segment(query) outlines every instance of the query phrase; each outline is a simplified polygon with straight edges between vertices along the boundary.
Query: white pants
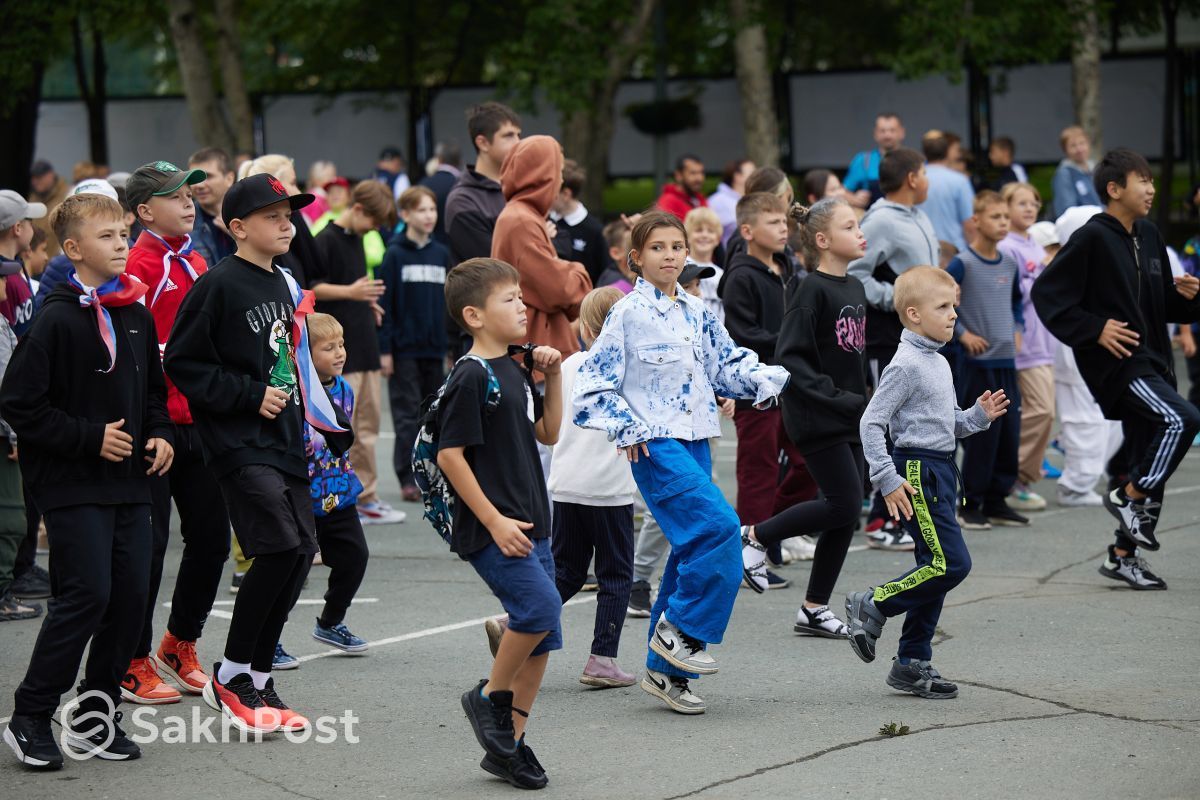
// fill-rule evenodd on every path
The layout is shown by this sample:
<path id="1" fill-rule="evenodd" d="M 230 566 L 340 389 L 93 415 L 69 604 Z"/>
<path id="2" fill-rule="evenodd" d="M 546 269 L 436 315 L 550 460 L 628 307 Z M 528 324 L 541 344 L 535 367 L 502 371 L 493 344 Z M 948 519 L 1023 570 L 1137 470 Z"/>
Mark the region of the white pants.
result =
<path id="1" fill-rule="evenodd" d="M 1075 492 L 1094 491 L 1097 482 L 1104 474 L 1107 463 L 1120 447 L 1123 437 L 1120 423 L 1105 419 L 1100 408 L 1080 376 L 1070 349 L 1060 344 L 1055 366 L 1055 397 L 1057 414 L 1060 424 L 1059 442 L 1065 452 L 1065 459 L 1059 486 Z"/>

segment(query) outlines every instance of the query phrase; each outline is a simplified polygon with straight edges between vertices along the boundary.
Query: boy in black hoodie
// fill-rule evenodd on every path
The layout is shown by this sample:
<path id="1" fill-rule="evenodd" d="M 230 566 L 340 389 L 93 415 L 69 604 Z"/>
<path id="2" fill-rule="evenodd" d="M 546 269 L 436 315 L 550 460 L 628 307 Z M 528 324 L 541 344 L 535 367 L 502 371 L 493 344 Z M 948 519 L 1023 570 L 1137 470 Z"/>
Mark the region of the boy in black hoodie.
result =
<path id="1" fill-rule="evenodd" d="M 1199 281 L 1194 275 L 1172 278 L 1165 247 L 1155 226 L 1145 219 L 1151 208 L 1155 192 L 1149 165 L 1141 155 L 1120 147 L 1104 156 L 1094 173 L 1095 189 L 1106 201 L 1106 211 L 1093 217 L 1071 237 L 1033 287 L 1032 298 L 1039 317 L 1055 337 L 1073 348 L 1080 373 L 1108 419 L 1121 420 L 1131 464 L 1128 482 L 1105 495 L 1105 505 L 1121 525 L 1099 573 L 1141 589 L 1166 589 L 1166 583 L 1152 573 L 1136 549 L 1159 550 L 1155 533 L 1166 482 L 1181 461 L 1200 427 L 1200 412 L 1178 395 L 1167 323 L 1190 323 L 1200 320 Z"/>
<path id="2" fill-rule="evenodd" d="M 139 301 L 148 287 L 124 274 L 128 248 L 122 208 L 102 195 L 83 194 L 69 197 L 52 214 L 53 229 L 73 267 L 66 280 L 49 295 L 37 319 L 16 350 L 0 390 L 0 411 L 20 438 L 20 467 L 55 547 L 51 565 L 54 593 L 25 677 L 15 694 L 15 709 L 3 737 L 22 764 L 39 769 L 61 769 L 62 757 L 50 728 L 51 715 L 76 677 L 85 647 L 90 646 L 79 698 L 63 708 L 64 740 L 70 749 L 113 761 L 138 758 L 141 750 L 119 728 L 120 684 L 139 637 L 148 590 L 151 550 L 151 476 L 166 473 L 173 458 L 173 430 L 166 408 L 166 394 L 153 318 Z"/>
<path id="3" fill-rule="evenodd" d="M 312 194 L 289 195 L 278 179 L 263 173 L 235 182 L 222 201 L 222 216 L 239 249 L 202 275 L 184 299 L 165 350 L 166 373 L 188 400 L 199 433 L 206 465 L 215 473 L 243 551 L 254 561 L 242 580 L 222 660 L 214 669 L 202 695 L 208 704 L 246 731 L 306 730 L 309 720 L 289 709 L 279 698 L 270 675 L 276 643 L 317 550 L 303 433 L 305 418 L 325 433 L 335 452 L 346 452 L 350 443 L 335 439 L 344 429 L 321 387 L 308 351 L 304 315 L 312 310 L 313 299 L 275 260 L 289 249 L 293 235 L 291 213 L 313 201 Z"/>
<path id="4" fill-rule="evenodd" d="M 774 255 L 784 252 L 788 242 L 787 208 L 782 199 L 773 194 L 761 192 L 746 195 L 738 201 L 736 213 L 739 231 L 747 250 L 732 257 L 717 289 L 726 309 L 725 327 L 736 345 L 753 350 L 763 364 L 777 364 L 776 346 L 785 308 L 785 286 L 790 278 Z M 793 449 L 782 433 L 780 408 L 757 410 L 747 401 L 738 401 L 734 419 L 738 443 L 736 460 L 737 494 L 737 513 L 743 525 L 752 525 L 768 518 L 777 511 L 780 448 Z M 785 588 L 789 582 L 769 571 L 752 579 L 747 571 L 746 583 L 757 593 L 772 588 Z M 770 552 L 772 563 L 782 563 L 777 543 Z M 802 463 L 798 453 L 789 453 L 793 464 Z"/>

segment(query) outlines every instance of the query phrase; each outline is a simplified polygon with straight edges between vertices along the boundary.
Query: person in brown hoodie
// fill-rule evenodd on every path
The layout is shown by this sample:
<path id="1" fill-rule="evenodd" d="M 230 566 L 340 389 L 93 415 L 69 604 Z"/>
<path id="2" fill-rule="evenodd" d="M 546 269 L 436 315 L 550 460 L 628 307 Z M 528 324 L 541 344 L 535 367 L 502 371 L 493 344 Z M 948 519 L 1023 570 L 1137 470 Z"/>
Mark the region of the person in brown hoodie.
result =
<path id="1" fill-rule="evenodd" d="M 579 317 L 580 303 L 593 286 L 584 265 L 558 258 L 546 226 L 547 216 L 562 184 L 563 155 L 560 144 L 550 136 L 538 135 L 521 140 L 504 159 L 501 174 L 501 186 L 507 202 L 495 225 L 491 255 L 514 266 L 521 275 L 521 288 L 528 317 L 526 340 L 558 349 L 565 357 L 581 349 L 570 323 Z"/>

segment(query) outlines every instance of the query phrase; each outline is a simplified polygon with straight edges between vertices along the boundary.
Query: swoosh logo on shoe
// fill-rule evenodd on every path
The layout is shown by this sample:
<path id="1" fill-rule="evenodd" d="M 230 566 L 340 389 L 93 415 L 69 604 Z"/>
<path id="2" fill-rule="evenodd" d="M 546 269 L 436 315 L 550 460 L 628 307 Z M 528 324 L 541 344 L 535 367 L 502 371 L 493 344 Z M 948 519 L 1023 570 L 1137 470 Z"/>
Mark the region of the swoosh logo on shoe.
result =
<path id="1" fill-rule="evenodd" d="M 15 733 L 15 738 L 20 742 L 24 743 L 28 743 L 28 739 L 20 732 Z"/>
<path id="2" fill-rule="evenodd" d="M 664 646 L 670 650 L 674 650 L 678 644 L 673 640 L 669 640 L 661 634 L 655 634 L 659 640 Z"/>
<path id="3" fill-rule="evenodd" d="M 667 684 L 666 681 L 661 681 L 653 677 L 649 677 L 650 682 L 657 688 L 661 691 L 666 691 Z"/>

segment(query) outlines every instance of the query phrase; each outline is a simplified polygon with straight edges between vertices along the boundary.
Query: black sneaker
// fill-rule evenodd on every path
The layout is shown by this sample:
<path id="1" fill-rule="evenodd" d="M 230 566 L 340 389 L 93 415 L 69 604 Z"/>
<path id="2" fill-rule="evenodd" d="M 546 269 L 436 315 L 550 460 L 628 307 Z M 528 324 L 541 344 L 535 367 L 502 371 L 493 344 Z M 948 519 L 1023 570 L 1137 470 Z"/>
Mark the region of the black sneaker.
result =
<path id="1" fill-rule="evenodd" d="M 500 759 L 490 753 L 486 753 L 480 764 L 482 769 L 509 782 L 514 787 L 533 790 L 544 788 L 548 783 L 548 777 L 531 749 L 522 738 L 518 745 L 518 754 L 510 759 Z"/>
<path id="2" fill-rule="evenodd" d="M 957 697 L 958 688 L 955 684 L 945 680 L 929 661 L 912 660 L 908 665 L 903 665 L 894 657 L 891 669 L 886 679 L 887 684 L 894 689 L 911 693 L 927 699 L 951 699 Z"/>
<path id="3" fill-rule="evenodd" d="M 63 765 L 63 756 L 56 743 L 51 728 L 51 720 L 49 715 L 29 715 L 13 714 L 4 731 L 3 738 L 21 763 L 34 769 L 43 770 L 54 770 L 61 769 Z"/>
<path id="4" fill-rule="evenodd" d="M 1026 527 L 1030 524 L 1029 519 L 1016 511 L 1009 506 L 1006 500 L 1001 499 L 985 505 L 982 511 L 987 521 L 993 525 L 1019 527 Z"/>
<path id="5" fill-rule="evenodd" d="M 1119 522 L 1123 533 L 1148 550 L 1155 551 L 1161 546 L 1154 535 L 1161 504 L 1149 500 L 1135 501 L 1128 497 L 1122 488 L 1117 488 L 1103 495 L 1104 506 Z"/>
<path id="6" fill-rule="evenodd" d="M 768 589 L 772 590 L 777 589 L 784 589 L 790 587 L 790 580 L 782 577 L 767 568 L 766 572 L 767 576 Z"/>
<path id="7" fill-rule="evenodd" d="M 1104 562 L 1098 570 L 1100 574 L 1113 579 L 1124 581 L 1133 588 L 1139 590 L 1167 590 L 1166 582 L 1150 571 L 1148 563 L 1142 558 L 1137 555 L 1137 551 L 1128 556 L 1121 557 L 1116 555 L 1114 546 L 1110 545 Z"/>
<path id="8" fill-rule="evenodd" d="M 6 592 L 0 599 L 0 621 L 6 621 L 30 619 L 40 616 L 44 611 L 40 603 L 17 600 L 10 592 Z"/>
<path id="9" fill-rule="evenodd" d="M 592 592 L 597 591 L 599 586 L 598 581 L 595 575 L 589 573 L 586 577 L 580 591 L 585 592 Z"/>
<path id="10" fill-rule="evenodd" d="M 487 682 L 486 678 L 462 695 L 461 704 L 470 722 L 479 743 L 486 751 L 501 760 L 508 760 L 517 755 L 517 746 L 514 737 L 512 718 L 512 703 L 513 693 L 509 691 L 494 691 L 486 698 L 480 693 Z"/>
<path id="11" fill-rule="evenodd" d="M 634 582 L 632 586 L 628 603 L 627 613 L 630 617 L 641 618 L 647 618 L 651 615 L 650 586 L 648 581 L 639 580 Z"/>
<path id="12" fill-rule="evenodd" d="M 960 509 L 958 516 L 958 521 L 961 528 L 967 530 L 990 530 L 992 526 L 987 516 L 980 508 L 971 506 Z"/>
<path id="13" fill-rule="evenodd" d="M 867 533 L 867 546 L 872 549 L 877 549 L 891 551 L 911 551 L 915 550 L 915 544 L 909 533 L 895 520 L 888 518 L 879 529 Z"/>
<path id="14" fill-rule="evenodd" d="M 89 703 L 85 701 L 74 711 L 71 722 L 64 732 L 64 744 L 73 752 L 106 760 L 120 761 L 138 759 L 141 755 L 141 748 L 128 738 L 119 725 L 124 713 L 117 711 L 109 718 L 105 712 L 109 706 L 99 703 Z M 87 718 L 80 722 L 79 718 L 85 714 Z"/>
<path id="15" fill-rule="evenodd" d="M 9 587 L 9 592 L 15 597 L 22 599 L 42 599 L 51 597 L 51 586 L 48 572 L 35 563 L 29 570 L 13 579 Z"/>

